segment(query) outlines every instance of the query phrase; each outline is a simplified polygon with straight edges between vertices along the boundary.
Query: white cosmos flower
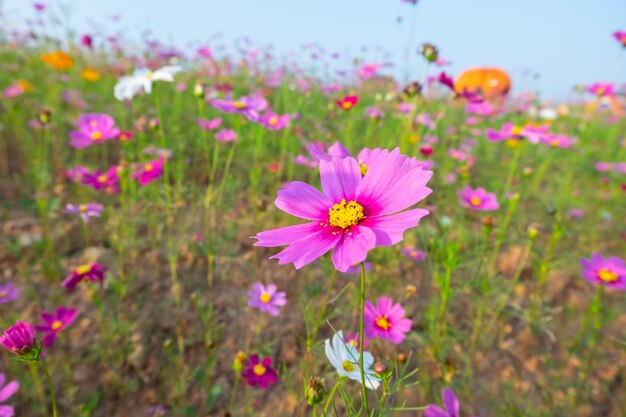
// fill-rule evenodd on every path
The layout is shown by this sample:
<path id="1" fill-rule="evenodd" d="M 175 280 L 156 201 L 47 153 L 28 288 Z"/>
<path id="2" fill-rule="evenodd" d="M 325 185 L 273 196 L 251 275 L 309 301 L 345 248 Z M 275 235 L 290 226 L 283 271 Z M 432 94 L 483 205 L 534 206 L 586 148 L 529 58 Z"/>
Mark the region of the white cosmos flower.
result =
<path id="1" fill-rule="evenodd" d="M 331 364 L 337 371 L 340 376 L 347 377 L 356 381 L 361 382 L 361 376 L 359 366 L 359 353 L 355 347 L 351 344 L 347 344 L 344 339 L 342 331 L 338 331 L 332 338 L 332 345 L 330 339 L 325 340 L 325 353 Z M 365 376 L 365 384 L 367 388 L 375 390 L 379 387 L 380 381 L 378 377 L 371 368 L 375 360 L 370 352 L 364 351 L 363 357 Z"/>
<path id="2" fill-rule="evenodd" d="M 182 70 L 182 66 L 166 66 L 155 71 L 143 68 L 136 68 L 132 75 L 122 77 L 114 87 L 114 95 L 116 99 L 121 100 L 132 99 L 136 93 L 143 89 L 146 94 L 150 94 L 152 90 L 152 84 L 156 81 L 160 81 L 173 82 L 175 74 Z"/>

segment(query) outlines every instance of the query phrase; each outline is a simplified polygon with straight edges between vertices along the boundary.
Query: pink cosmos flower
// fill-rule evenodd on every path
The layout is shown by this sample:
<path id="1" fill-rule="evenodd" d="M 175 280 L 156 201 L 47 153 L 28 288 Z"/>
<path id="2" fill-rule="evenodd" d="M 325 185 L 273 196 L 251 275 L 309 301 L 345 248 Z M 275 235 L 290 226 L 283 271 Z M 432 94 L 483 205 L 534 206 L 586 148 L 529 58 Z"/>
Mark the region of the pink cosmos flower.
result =
<path id="1" fill-rule="evenodd" d="M 108 140 L 117 138 L 121 131 L 115 126 L 115 121 L 110 115 L 104 114 L 82 114 L 76 124 L 78 131 L 71 131 L 69 134 L 71 140 L 70 145 L 76 148 L 82 148 Z"/>
<path id="2" fill-rule="evenodd" d="M 613 33 L 613 37 L 624 47 L 626 47 L 626 31 L 616 31 Z"/>
<path id="3" fill-rule="evenodd" d="M 592 283 L 599 283 L 611 288 L 622 291 L 626 290 L 626 263 L 621 258 L 615 257 L 610 257 L 604 258 L 600 253 L 593 253 L 590 259 L 581 259 L 579 264 L 583 267 L 582 274 L 583 278 Z"/>
<path id="4" fill-rule="evenodd" d="M 276 372 L 272 367 L 272 362 L 271 358 L 267 357 L 262 360 L 255 354 L 250 356 L 243 371 L 241 372 L 241 376 L 246 379 L 249 386 L 257 386 L 262 389 L 266 389 L 270 384 L 274 384 L 278 382 L 278 376 Z"/>
<path id="5" fill-rule="evenodd" d="M 549 131 L 549 125 L 539 126 L 523 126 L 525 127 L 516 126 L 510 123 L 504 123 L 499 132 L 493 129 L 486 129 L 487 138 L 491 141 L 501 141 L 511 139 L 519 139 L 523 138 L 534 144 L 538 143 L 543 140 L 547 136 L 552 135 Z"/>
<path id="6" fill-rule="evenodd" d="M 437 76 L 437 81 L 441 84 L 445 86 L 452 91 L 454 91 L 454 80 L 443 71 Z"/>
<path id="7" fill-rule="evenodd" d="M 459 408 L 459 402 L 453 390 L 449 388 L 445 388 L 442 392 L 443 402 L 445 410 L 434 404 L 430 404 L 424 411 L 424 417 L 460 417 Z"/>
<path id="8" fill-rule="evenodd" d="M 349 110 L 356 106 L 359 100 L 359 97 L 355 95 L 351 96 L 347 95 L 343 99 L 339 100 L 336 100 L 336 104 L 341 108 L 344 110 Z"/>
<path id="9" fill-rule="evenodd" d="M 290 117 L 288 114 L 282 115 L 278 115 L 272 112 L 268 112 L 259 117 L 258 122 L 266 128 L 272 130 L 281 130 L 290 126 Z"/>
<path id="10" fill-rule="evenodd" d="M 36 341 L 35 332 L 32 326 L 27 322 L 17 321 L 14 325 L 8 328 L 0 337 L 0 345 L 10 352 L 18 355 L 22 355 L 30 353 L 34 349 L 36 348 Z"/>
<path id="11" fill-rule="evenodd" d="M 614 96 L 615 94 L 615 89 L 613 83 L 605 82 L 597 82 L 587 87 L 588 92 L 595 95 L 599 97 Z"/>
<path id="12" fill-rule="evenodd" d="M 426 256 L 425 252 L 419 249 L 412 247 L 407 247 L 402 249 L 401 253 L 408 258 L 415 261 L 424 261 L 426 257 Z"/>
<path id="13" fill-rule="evenodd" d="M 93 40 L 91 36 L 87 34 L 83 34 L 81 38 L 81 45 L 90 49 L 93 47 Z"/>
<path id="14" fill-rule="evenodd" d="M 134 170 L 131 175 L 132 178 L 136 179 L 140 185 L 144 186 L 160 178 L 164 175 L 164 165 L 166 160 L 164 157 L 160 157 L 160 158 L 153 160 L 148 161 L 143 164 L 139 165 L 136 164 L 133 166 Z"/>
<path id="15" fill-rule="evenodd" d="M 236 113 L 244 115 L 247 118 L 251 120 L 257 120 L 260 112 L 264 111 L 268 105 L 267 101 L 260 94 L 252 97 L 243 96 L 235 100 L 228 100 L 214 99 L 209 102 L 213 107 L 227 113 Z"/>
<path id="16" fill-rule="evenodd" d="M 6 378 L 4 374 L 0 373 L 0 403 L 3 403 L 11 397 L 18 390 L 20 386 L 17 381 L 12 381 L 5 384 Z M 14 417 L 14 409 L 12 406 L 0 404 L 0 417 Z"/>
<path id="17" fill-rule="evenodd" d="M 79 214 L 84 222 L 88 223 L 90 217 L 99 217 L 105 206 L 97 203 L 88 203 L 86 204 L 67 204 L 66 208 L 63 213 L 70 214 Z"/>
<path id="18" fill-rule="evenodd" d="M 90 187 L 97 191 L 103 191 L 110 194 L 118 193 L 120 179 L 118 171 L 118 165 L 113 165 L 105 172 L 98 171 L 82 173 L 82 184 Z"/>
<path id="19" fill-rule="evenodd" d="M 258 240 L 254 246 L 272 247 L 288 245 L 287 248 L 272 257 L 278 259 L 280 265 L 291 263 L 298 269 L 315 260 L 334 248 L 332 257 L 335 268 L 342 272 L 347 271 L 351 266 L 364 261 L 369 250 L 377 246 L 391 246 L 401 241 L 405 230 L 418 225 L 421 218 L 428 214 L 427 210 L 421 208 L 406 210 L 428 196 L 433 191 L 425 185 L 432 176 L 432 172 L 423 170 L 414 159 L 404 155 L 397 148 L 392 151 L 377 149 L 372 150 L 372 157 L 364 176 L 357 160 L 350 157 L 333 157 L 329 160 L 321 160 L 319 166 L 323 193 L 303 182 L 291 182 L 279 191 L 275 204 L 281 210 L 311 222 L 262 232 L 252 237 Z"/>
<path id="20" fill-rule="evenodd" d="M 203 118 L 198 119 L 198 125 L 201 129 L 206 130 L 214 130 L 220 127 L 222 121 L 223 120 L 219 117 L 216 118 L 211 120 L 207 119 L 201 119 Z"/>
<path id="21" fill-rule="evenodd" d="M 334 83 L 334 84 L 325 85 L 320 87 L 320 91 L 324 94 L 326 95 L 333 94 L 340 91 L 342 89 L 342 85 L 338 83 Z"/>
<path id="22" fill-rule="evenodd" d="M 365 112 L 366 116 L 375 121 L 379 120 L 384 116 L 384 112 L 378 108 L 373 106 L 368 106 L 370 107 L 366 107 Z"/>
<path id="23" fill-rule="evenodd" d="M 370 300 L 366 301 L 364 314 L 365 326 L 364 332 L 367 339 L 375 338 L 388 339 L 391 343 L 398 344 L 405 340 L 406 334 L 410 331 L 412 323 L 410 319 L 405 318 L 405 309 L 398 303 L 394 304 L 391 298 L 385 297 L 379 297 L 375 306 Z"/>
<path id="24" fill-rule="evenodd" d="M 219 141 L 224 143 L 231 142 L 235 141 L 237 139 L 237 135 L 235 131 L 231 129 L 222 129 L 215 134 L 215 138 Z"/>
<path id="25" fill-rule="evenodd" d="M 66 328 L 74 322 L 77 316 L 77 309 L 68 309 L 64 307 L 58 307 L 53 314 L 44 311 L 40 316 L 45 323 L 41 325 L 35 326 L 35 331 L 45 333 L 44 337 L 42 339 L 43 344 L 46 348 L 52 346 L 58 333 Z"/>
<path id="26" fill-rule="evenodd" d="M 69 290 L 75 289 L 78 284 L 85 279 L 89 281 L 98 281 L 102 285 L 104 279 L 104 275 L 107 270 L 107 268 L 97 263 L 89 263 L 80 266 L 72 271 L 70 275 L 64 280 L 61 286 Z"/>
<path id="27" fill-rule="evenodd" d="M 552 147 L 565 148 L 570 148 L 575 144 L 577 140 L 576 138 L 561 134 L 549 134 L 541 137 L 541 142 Z"/>
<path id="28" fill-rule="evenodd" d="M 248 305 L 252 307 L 257 308 L 262 311 L 269 313 L 273 316 L 278 316 L 280 312 L 280 308 L 286 304 L 286 293 L 281 291 L 277 293 L 277 287 L 273 283 L 266 286 L 260 283 L 255 283 L 252 288 L 248 293 L 249 298 Z"/>
<path id="29" fill-rule="evenodd" d="M 376 76 L 378 71 L 381 67 L 381 65 L 377 63 L 373 63 L 375 64 L 365 64 L 358 68 L 357 70 L 357 74 L 361 80 L 367 80 L 375 77 Z"/>
<path id="30" fill-rule="evenodd" d="M 464 189 L 458 191 L 457 193 L 460 199 L 460 205 L 465 208 L 478 211 L 487 211 L 496 210 L 499 208 L 499 204 L 495 195 L 495 194 L 487 192 L 484 188 L 473 189 L 467 185 Z"/>
<path id="31" fill-rule="evenodd" d="M 415 117 L 415 122 L 419 124 L 427 127 L 430 129 L 435 129 L 436 126 L 435 123 L 428 113 L 421 113 Z"/>

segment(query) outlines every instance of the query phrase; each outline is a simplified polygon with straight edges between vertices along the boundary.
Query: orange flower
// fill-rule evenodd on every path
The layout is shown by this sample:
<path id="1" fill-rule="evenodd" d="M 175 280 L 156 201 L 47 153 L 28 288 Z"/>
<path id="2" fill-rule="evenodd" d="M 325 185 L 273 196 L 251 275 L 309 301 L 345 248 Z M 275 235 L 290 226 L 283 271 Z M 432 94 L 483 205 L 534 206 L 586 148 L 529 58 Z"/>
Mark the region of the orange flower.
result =
<path id="1" fill-rule="evenodd" d="M 81 77 L 84 79 L 88 81 L 94 82 L 100 79 L 101 78 L 101 74 L 97 71 L 95 69 L 89 68 L 85 68 L 81 73 Z"/>
<path id="2" fill-rule="evenodd" d="M 67 70 L 72 68 L 74 64 L 73 60 L 67 53 L 60 51 L 55 51 L 57 52 L 52 52 L 41 55 L 41 60 L 47 65 L 57 70 Z"/>

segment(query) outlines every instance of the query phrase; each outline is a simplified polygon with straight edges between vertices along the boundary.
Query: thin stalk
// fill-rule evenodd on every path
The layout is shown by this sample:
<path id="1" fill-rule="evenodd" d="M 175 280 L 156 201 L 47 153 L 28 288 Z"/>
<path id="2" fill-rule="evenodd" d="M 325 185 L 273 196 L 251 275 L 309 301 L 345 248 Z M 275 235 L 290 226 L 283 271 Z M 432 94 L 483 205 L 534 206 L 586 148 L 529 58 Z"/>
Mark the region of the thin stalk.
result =
<path id="1" fill-rule="evenodd" d="M 337 270 L 333 268 L 333 271 L 324 301 L 322 307 L 322 309 L 317 319 L 310 337 L 307 341 L 307 350 L 310 350 L 317 335 L 321 321 L 326 313 L 328 302 L 334 283 L 337 274 Z"/>
<path id="2" fill-rule="evenodd" d="M 361 270 L 360 287 L 360 308 L 359 331 L 359 366 L 361 377 L 363 402 L 366 413 L 366 416 L 369 416 L 369 406 L 367 396 L 367 389 L 365 383 L 364 354 L 364 319 L 365 297 L 365 271 L 364 262 L 362 262 L 360 266 Z"/>
<path id="3" fill-rule="evenodd" d="M 56 395 L 53 383 L 48 371 L 47 367 L 45 363 L 42 359 L 38 359 L 42 370 L 48 383 L 49 388 L 51 397 L 52 411 L 52 413 L 53 417 L 57 417 Z"/>

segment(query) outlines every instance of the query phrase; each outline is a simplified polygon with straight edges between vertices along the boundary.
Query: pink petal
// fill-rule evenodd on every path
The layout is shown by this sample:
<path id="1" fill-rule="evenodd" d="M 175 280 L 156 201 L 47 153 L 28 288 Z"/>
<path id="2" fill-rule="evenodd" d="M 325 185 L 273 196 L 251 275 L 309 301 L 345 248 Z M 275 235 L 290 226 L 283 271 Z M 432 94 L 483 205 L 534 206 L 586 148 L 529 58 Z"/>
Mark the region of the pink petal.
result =
<path id="1" fill-rule="evenodd" d="M 288 245 L 314 233 L 320 228 L 318 221 L 308 223 L 290 226 L 282 228 L 260 232 L 255 236 L 251 237 L 258 240 L 253 246 L 271 247 Z"/>
<path id="2" fill-rule="evenodd" d="M 354 226 L 344 232 L 343 237 L 340 242 L 336 246 L 332 257 L 335 268 L 341 272 L 345 272 L 352 266 L 362 262 L 366 259 L 368 251 L 372 249 L 376 246 L 376 237 L 373 231 L 366 227 L 358 226 Z"/>
<path id="3" fill-rule="evenodd" d="M 341 202 L 342 199 L 346 199 L 347 202 L 355 200 L 356 191 L 361 183 L 361 175 L 358 162 L 353 158 L 344 158 L 334 157 L 329 161 L 320 161 L 319 166 L 322 188 L 325 194 L 335 203 Z"/>
<path id="4" fill-rule="evenodd" d="M 459 416 L 459 402 L 453 390 L 449 388 L 445 388 L 442 393 L 443 397 L 443 403 L 449 415 L 454 416 Z"/>
<path id="5" fill-rule="evenodd" d="M 414 209 L 400 213 L 381 217 L 367 218 L 362 221 L 359 225 L 368 227 L 372 229 L 376 235 L 376 246 L 390 246 L 402 241 L 404 232 L 408 229 L 417 226 L 421 218 L 430 213 L 424 209 Z"/>
<path id="6" fill-rule="evenodd" d="M 271 259 L 279 259 L 279 265 L 283 265 L 289 263 L 293 263 L 295 268 L 299 269 L 303 266 L 317 259 L 335 247 L 340 240 L 342 235 L 340 233 L 336 233 L 334 228 L 320 226 L 316 223 L 316 231 L 311 234 L 291 243 L 287 248 L 270 258 Z"/>
<path id="7" fill-rule="evenodd" d="M 296 181 L 287 185 L 287 187 L 278 191 L 278 196 L 275 201 L 276 207 L 288 213 L 301 218 L 308 219 L 327 220 L 329 215 L 329 210 L 334 204 L 328 197 L 315 188 L 303 182 Z"/>
<path id="8" fill-rule="evenodd" d="M 3 402 L 9 398 L 18 390 L 20 385 L 17 381 L 12 381 L 5 386 L 1 389 L 0 390 L 0 402 Z"/>

